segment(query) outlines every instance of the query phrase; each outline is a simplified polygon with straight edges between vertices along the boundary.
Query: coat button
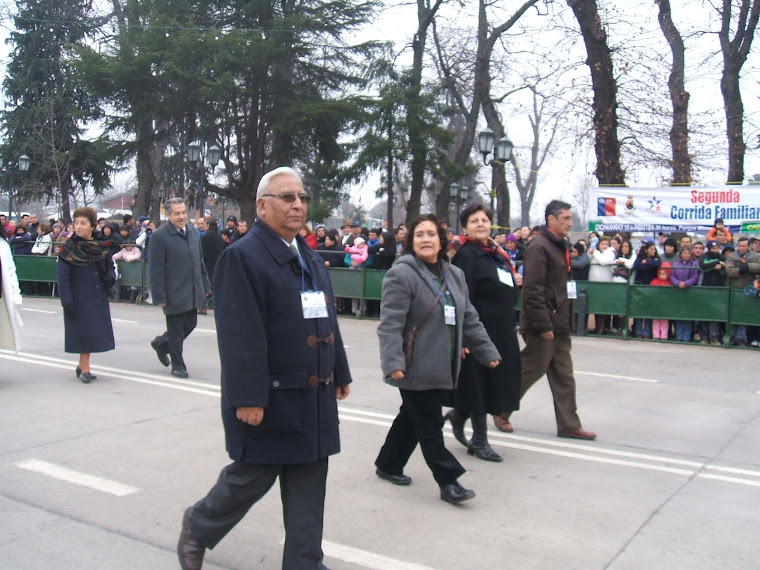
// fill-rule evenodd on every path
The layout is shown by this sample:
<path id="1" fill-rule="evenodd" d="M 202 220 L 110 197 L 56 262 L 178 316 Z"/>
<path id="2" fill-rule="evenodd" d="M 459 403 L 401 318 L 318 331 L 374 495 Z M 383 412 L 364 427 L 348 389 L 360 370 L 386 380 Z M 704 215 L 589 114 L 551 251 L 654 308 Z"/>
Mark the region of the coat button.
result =
<path id="1" fill-rule="evenodd" d="M 274 381 L 273 381 L 272 385 L 274 388 L 278 388 L 280 386 L 280 382 L 276 380 Z"/>

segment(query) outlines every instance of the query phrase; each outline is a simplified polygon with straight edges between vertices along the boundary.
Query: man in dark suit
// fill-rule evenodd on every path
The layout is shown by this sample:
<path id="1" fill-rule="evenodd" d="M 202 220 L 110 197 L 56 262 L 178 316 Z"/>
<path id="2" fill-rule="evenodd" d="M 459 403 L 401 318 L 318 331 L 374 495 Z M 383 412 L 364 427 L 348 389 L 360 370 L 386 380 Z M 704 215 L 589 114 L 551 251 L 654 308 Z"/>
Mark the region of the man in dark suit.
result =
<path id="1" fill-rule="evenodd" d="M 163 366 L 171 366 L 171 374 L 176 377 L 187 378 L 188 374 L 183 357 L 183 341 L 197 326 L 197 308 L 205 308 L 205 299 L 211 292 L 211 285 L 203 262 L 200 237 L 195 227 L 187 222 L 187 213 L 184 198 L 171 198 L 164 203 L 168 221 L 151 234 L 148 266 L 153 303 L 163 308 L 167 330 L 150 342 Z"/>
<path id="2" fill-rule="evenodd" d="M 286 534 L 282 566 L 286 570 L 324 570 L 321 542 L 328 457 L 340 451 L 337 402 L 349 396 L 351 378 L 334 308 L 330 281 L 321 258 L 314 253 L 298 233 L 305 221 L 309 198 L 297 173 L 290 168 L 279 168 L 263 176 L 257 191 L 258 218 L 246 238 L 230 245 L 218 259 L 214 282 L 216 328 L 226 332 L 217 336 L 221 363 L 222 411 L 227 451 L 233 463 L 224 468 L 207 496 L 185 511 L 177 550 L 182 569 L 200 570 L 206 548 L 214 548 L 271 487 L 279 476 Z"/>

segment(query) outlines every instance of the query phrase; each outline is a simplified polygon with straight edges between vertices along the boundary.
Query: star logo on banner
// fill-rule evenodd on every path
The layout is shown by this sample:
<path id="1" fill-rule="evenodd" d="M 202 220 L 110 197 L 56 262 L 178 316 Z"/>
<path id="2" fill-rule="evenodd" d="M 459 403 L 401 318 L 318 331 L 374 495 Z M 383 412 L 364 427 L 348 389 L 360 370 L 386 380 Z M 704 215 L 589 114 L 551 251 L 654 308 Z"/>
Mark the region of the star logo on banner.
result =
<path id="1" fill-rule="evenodd" d="M 661 204 L 660 206 L 661 200 L 656 199 L 655 195 L 651 200 L 647 200 L 651 207 L 649 207 L 650 211 L 660 212 L 661 210 Z"/>

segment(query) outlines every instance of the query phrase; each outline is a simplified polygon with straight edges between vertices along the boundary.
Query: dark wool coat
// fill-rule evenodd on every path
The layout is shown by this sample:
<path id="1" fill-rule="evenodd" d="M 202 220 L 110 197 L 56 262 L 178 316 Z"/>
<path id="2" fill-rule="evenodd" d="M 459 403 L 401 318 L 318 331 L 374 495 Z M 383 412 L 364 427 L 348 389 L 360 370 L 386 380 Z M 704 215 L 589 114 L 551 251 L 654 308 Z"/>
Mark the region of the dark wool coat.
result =
<path id="1" fill-rule="evenodd" d="M 448 333 L 442 300 L 419 329 L 415 340 L 413 361 L 409 367 L 405 366 L 402 336 L 404 331 L 412 328 L 418 324 L 433 302 L 439 295 L 439 291 L 427 274 L 423 263 L 410 253 L 398 258 L 383 280 L 381 307 L 381 322 L 377 329 L 379 339 L 382 374 L 386 383 L 402 389 L 419 391 L 436 389 L 451 390 L 455 388 L 461 364 L 460 349 L 465 344 L 473 353 L 467 358 L 475 358 L 486 366 L 490 361 L 500 360 L 501 356 L 489 337 L 469 299 L 465 279 L 461 270 L 443 261 L 444 271 L 448 276 L 448 288 L 455 306 L 456 320 L 456 355 L 453 368 L 449 358 Z M 394 370 L 405 370 L 405 378 L 398 380 L 391 377 Z"/>
<path id="2" fill-rule="evenodd" d="M 520 348 L 515 329 L 516 317 L 515 310 L 519 289 L 515 286 L 509 287 L 498 279 L 497 267 L 510 271 L 503 259 L 494 259 L 474 243 L 466 242 L 452 259 L 452 263 L 463 271 L 466 280 L 470 301 L 477 311 L 490 338 L 502 357 L 502 362 L 497 368 L 492 369 L 477 362 L 475 358 L 469 356 L 463 360 L 455 400 L 455 409 L 470 414 L 480 414 L 484 412 L 497 415 L 503 412 L 518 410 L 520 399 L 521 369 Z"/>
<path id="3" fill-rule="evenodd" d="M 334 298 L 323 259 L 310 249 L 301 236 L 297 236 L 298 248 L 313 278 L 313 289 L 323 291 L 327 298 L 328 318 L 303 319 L 301 306 L 302 270 L 297 257 L 279 236 L 262 221 L 258 219 L 244 238 L 229 246 L 219 257 L 214 278 L 216 328 L 225 333 L 217 335 L 222 372 L 222 413 L 228 453 L 233 460 L 256 464 L 293 464 L 314 462 L 340 451 L 335 385 L 348 385 L 351 378 L 334 308 Z M 247 406 L 265 407 L 262 424 L 254 427 L 236 419 L 236 408 Z M 317 379 L 331 378 L 331 383 L 316 383 Z M 305 277 L 307 290 L 312 288 Z"/>
<path id="4" fill-rule="evenodd" d="M 184 313 L 192 309 L 205 308 L 205 295 L 211 292 L 211 284 L 202 259 L 202 252 L 199 233 L 193 225 L 186 225 L 186 236 L 182 236 L 177 228 L 167 222 L 152 233 L 150 244 L 150 255 L 148 263 L 152 302 L 157 305 L 167 303 L 163 310 L 165 315 Z"/>
<path id="5" fill-rule="evenodd" d="M 57 264 L 57 280 L 60 299 L 64 310 L 65 342 L 65 352 L 78 354 L 103 352 L 115 349 L 115 344 L 110 312 L 108 292 L 104 283 L 113 285 L 115 278 L 115 271 L 113 263 L 109 256 L 105 275 L 101 269 L 100 263 L 83 266 L 74 265 L 59 257 Z"/>
<path id="6" fill-rule="evenodd" d="M 203 262 L 209 277 L 213 280 L 213 277 L 217 261 L 222 252 L 226 249 L 227 245 L 223 237 L 217 231 L 207 230 L 200 238 L 203 257 Z"/>
<path id="7" fill-rule="evenodd" d="M 571 333 L 572 300 L 567 297 L 567 282 L 570 275 L 568 260 L 567 242 L 550 232 L 546 226 L 542 226 L 540 234 L 531 240 L 525 250 L 523 268 L 522 306 L 520 320 L 520 332 L 541 334 L 546 332 Z"/>

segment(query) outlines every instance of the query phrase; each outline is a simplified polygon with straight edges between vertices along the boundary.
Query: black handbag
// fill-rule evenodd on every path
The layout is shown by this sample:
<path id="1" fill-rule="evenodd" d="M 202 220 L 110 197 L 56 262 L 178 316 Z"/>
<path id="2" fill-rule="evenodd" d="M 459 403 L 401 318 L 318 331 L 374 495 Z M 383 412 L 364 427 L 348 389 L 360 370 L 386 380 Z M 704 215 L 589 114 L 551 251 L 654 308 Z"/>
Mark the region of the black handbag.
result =
<path id="1" fill-rule="evenodd" d="M 445 279 L 440 289 L 433 302 L 419 322 L 412 329 L 408 329 L 403 332 L 402 337 L 403 341 L 402 346 L 405 359 L 405 365 L 407 369 L 412 364 L 414 355 L 414 345 L 417 333 L 422 324 L 428 319 L 438 302 L 440 295 L 445 290 L 446 284 Z"/>

